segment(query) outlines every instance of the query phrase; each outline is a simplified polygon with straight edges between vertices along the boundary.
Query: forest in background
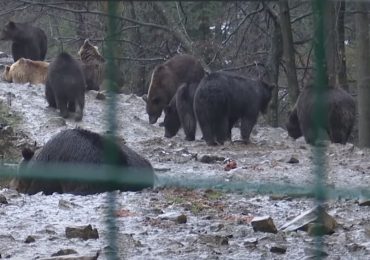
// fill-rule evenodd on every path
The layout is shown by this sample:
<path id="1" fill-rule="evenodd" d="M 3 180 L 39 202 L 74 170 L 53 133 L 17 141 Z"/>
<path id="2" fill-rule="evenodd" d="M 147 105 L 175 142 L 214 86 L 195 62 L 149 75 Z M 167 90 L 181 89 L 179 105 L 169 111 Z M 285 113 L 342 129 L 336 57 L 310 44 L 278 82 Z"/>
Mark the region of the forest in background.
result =
<path id="1" fill-rule="evenodd" d="M 273 126 L 284 126 L 287 112 L 293 106 L 301 88 L 312 81 L 314 64 L 314 14 L 312 8 L 312 1 L 281 0 L 279 1 L 198 1 L 185 2 L 171 1 L 167 2 L 153 1 L 121 1 L 117 3 L 114 59 L 125 76 L 124 92 L 141 95 L 147 92 L 150 76 L 154 66 L 163 62 L 178 53 L 189 53 L 200 59 L 204 67 L 209 70 L 228 70 L 253 78 L 263 78 L 278 85 L 270 106 L 268 121 Z M 73 1 L 17 0 L 0 2 L 0 18 L 3 25 L 10 20 L 18 22 L 29 22 L 43 29 L 48 37 L 48 47 L 47 60 L 51 60 L 61 50 L 67 51 L 77 57 L 77 51 L 87 37 L 99 48 L 103 55 L 108 23 L 107 2 L 97 1 Z M 326 61 L 329 84 L 342 87 L 349 91 L 353 96 L 357 95 L 357 88 L 365 91 L 361 96 L 365 101 L 370 98 L 366 91 L 370 87 L 367 75 L 370 70 L 367 3 L 355 1 L 324 1 L 325 5 L 324 12 Z M 10 53 L 10 42 L 0 42 L 1 51 Z M 370 136 L 363 140 L 362 145 L 370 146 Z M 370 113 L 365 105 L 361 105 L 365 110 L 365 118 Z M 368 124 L 359 126 L 370 133 Z"/>

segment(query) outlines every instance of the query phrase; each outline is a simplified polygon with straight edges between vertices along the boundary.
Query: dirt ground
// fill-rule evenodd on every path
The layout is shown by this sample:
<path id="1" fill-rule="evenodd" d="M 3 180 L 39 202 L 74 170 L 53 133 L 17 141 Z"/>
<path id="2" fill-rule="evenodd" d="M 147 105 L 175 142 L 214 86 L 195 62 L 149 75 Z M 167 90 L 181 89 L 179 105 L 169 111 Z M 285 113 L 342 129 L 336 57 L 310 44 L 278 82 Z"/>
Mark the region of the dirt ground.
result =
<path id="1" fill-rule="evenodd" d="M 303 231 L 289 232 L 280 231 L 276 234 L 252 231 L 251 220 L 259 216 L 271 216 L 277 228 L 315 205 L 315 200 L 302 195 L 309 193 L 316 182 L 312 162 L 314 149 L 305 143 L 302 138 L 295 141 L 288 137 L 284 129 L 258 125 L 253 130 L 250 144 L 246 145 L 236 141 L 227 143 L 223 146 L 209 147 L 200 139 L 201 133 L 197 130 L 197 140 L 193 142 L 184 141 L 183 131 L 171 139 L 164 138 L 164 128 L 148 123 L 144 100 L 134 95 L 118 94 L 116 98 L 117 134 L 124 139 L 129 146 L 150 160 L 158 177 L 156 188 L 138 192 L 117 192 L 115 214 L 112 221 L 116 224 L 118 252 L 119 258 L 138 259 L 290 259 L 311 258 L 316 239 Z M 100 250 L 99 259 L 107 259 L 105 253 L 110 252 L 109 240 L 112 236 L 106 226 L 107 193 L 88 196 L 75 196 L 68 194 L 56 194 L 49 196 L 38 194 L 31 196 L 20 194 L 4 187 L 0 192 L 7 200 L 9 204 L 0 204 L 0 255 L 5 258 L 16 259 L 41 259 L 49 257 L 60 249 L 72 249 L 78 252 L 74 256 L 93 256 Z M 369 150 L 356 147 L 352 144 L 343 145 L 329 144 L 325 152 L 327 175 L 323 180 L 328 189 L 337 190 L 326 203 L 326 210 L 338 223 L 334 234 L 325 236 L 322 250 L 327 259 L 368 259 L 370 254 L 370 211 L 368 206 L 359 206 L 358 199 L 361 190 L 369 188 L 370 178 Z M 12 167 L 19 160 L 21 146 L 35 144 L 40 147 L 53 135 L 65 128 L 82 127 L 101 133 L 107 132 L 112 109 L 108 104 L 108 100 L 97 100 L 95 91 L 86 92 L 86 105 L 82 122 L 60 119 L 58 112 L 48 107 L 44 97 L 44 86 L 0 83 L 0 101 L 2 108 L 1 120 L 8 120 L 3 124 L 12 126 L 13 133 L 6 137 L 2 134 L 0 140 L 6 148 L 1 150 L 3 167 Z M 100 239 L 92 240 L 66 239 L 64 231 L 67 226 L 88 225 L 98 228 Z M 225 172 L 225 162 L 229 159 L 235 160 L 237 168 Z M 286 253 L 277 253 L 272 250 L 274 246 L 286 248 Z M 233 141 L 239 138 L 239 128 L 233 128 Z M 29 234 L 36 238 L 34 243 L 24 243 Z M 292 156 L 297 160 L 292 164 Z M 207 156 L 212 159 L 206 163 Z"/>

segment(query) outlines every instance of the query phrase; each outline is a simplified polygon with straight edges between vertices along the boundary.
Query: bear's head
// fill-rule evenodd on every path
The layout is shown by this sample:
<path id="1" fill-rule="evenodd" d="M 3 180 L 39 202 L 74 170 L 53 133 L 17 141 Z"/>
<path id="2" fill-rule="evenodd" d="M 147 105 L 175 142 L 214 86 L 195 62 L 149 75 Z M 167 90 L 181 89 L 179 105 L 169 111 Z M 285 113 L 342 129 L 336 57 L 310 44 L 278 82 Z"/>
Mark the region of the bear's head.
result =
<path id="1" fill-rule="evenodd" d="M 152 124 L 156 123 L 157 119 L 161 116 L 163 110 L 170 102 L 175 93 L 173 93 L 173 86 L 175 85 L 175 81 L 173 76 L 170 70 L 166 66 L 162 65 L 158 65 L 153 71 L 151 80 L 146 101 L 146 110 L 149 116 L 149 123 Z"/>
<path id="2" fill-rule="evenodd" d="M 4 69 L 3 75 L 2 76 L 3 80 L 7 81 L 8 82 L 12 82 L 12 77 L 10 71 L 11 67 L 7 65 L 6 65 Z"/>
<path id="3" fill-rule="evenodd" d="M 0 35 L 0 40 L 13 40 L 18 36 L 22 36 L 19 31 L 19 29 L 14 21 L 9 21 L 5 26 L 2 31 Z"/>
<path id="4" fill-rule="evenodd" d="M 302 132 L 301 131 L 296 107 L 293 110 L 288 113 L 288 120 L 286 124 L 287 132 L 288 130 L 288 135 L 293 138 L 296 139 L 302 136 Z"/>
<path id="5" fill-rule="evenodd" d="M 86 39 L 83 44 L 80 48 L 78 52 L 78 56 L 79 55 L 82 62 L 85 63 L 93 63 L 97 62 L 101 63 L 105 62 L 105 60 L 103 56 L 100 53 L 97 46 L 92 45 L 88 38 Z"/>
<path id="6" fill-rule="evenodd" d="M 176 98 L 175 97 L 171 100 L 170 104 L 165 107 L 164 110 L 165 115 L 163 125 L 165 128 L 165 132 L 164 136 L 167 138 L 171 138 L 176 135 L 180 128 L 181 124 L 177 111 L 176 106 L 176 101 L 175 103 Z"/>

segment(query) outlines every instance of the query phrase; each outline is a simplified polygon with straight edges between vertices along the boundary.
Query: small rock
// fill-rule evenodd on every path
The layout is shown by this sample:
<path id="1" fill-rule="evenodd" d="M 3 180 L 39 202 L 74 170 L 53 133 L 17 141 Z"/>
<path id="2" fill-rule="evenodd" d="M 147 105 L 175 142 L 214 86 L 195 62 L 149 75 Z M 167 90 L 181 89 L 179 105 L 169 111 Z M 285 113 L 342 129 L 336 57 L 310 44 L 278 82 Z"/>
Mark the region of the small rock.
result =
<path id="1" fill-rule="evenodd" d="M 177 224 L 183 224 L 187 223 L 187 216 L 183 214 L 182 214 L 178 216 L 175 221 Z"/>
<path id="2" fill-rule="evenodd" d="M 333 233 L 336 226 L 336 222 L 334 218 L 327 213 L 326 213 L 322 207 L 318 206 L 311 209 L 309 210 L 304 212 L 292 220 L 285 224 L 279 229 L 286 232 L 300 230 L 307 231 L 308 229 L 308 224 L 313 223 L 317 223 L 318 221 L 318 214 L 321 214 L 322 219 L 322 223 L 325 227 L 325 231 L 329 234 Z"/>
<path id="3" fill-rule="evenodd" d="M 93 239 L 98 239 L 99 237 L 97 229 L 92 229 L 92 227 L 93 226 L 89 225 L 88 226 L 76 228 L 68 227 L 66 228 L 65 233 L 67 238 L 80 238 L 84 240 Z"/>
<path id="4" fill-rule="evenodd" d="M 25 243 L 28 243 L 26 244 L 31 243 L 35 242 L 35 238 L 32 236 L 28 236 L 25 241 Z"/>
<path id="5" fill-rule="evenodd" d="M 77 252 L 75 250 L 71 249 L 62 249 L 57 252 L 51 255 L 54 256 L 60 256 L 73 254 L 77 254 Z"/>
<path id="6" fill-rule="evenodd" d="M 56 256 L 48 258 L 43 258 L 39 260 L 97 260 L 99 256 L 100 252 L 99 250 L 95 255 L 91 256 L 60 256 Z"/>
<path id="7" fill-rule="evenodd" d="M 307 231 L 308 235 L 312 236 L 316 236 L 329 235 L 335 232 L 334 231 L 331 227 L 328 227 L 322 224 L 316 223 L 309 223 L 307 226 Z"/>
<path id="8" fill-rule="evenodd" d="M 100 92 L 98 92 L 96 96 L 96 99 L 99 100 L 105 100 L 106 99 L 106 95 L 104 93 Z"/>
<path id="9" fill-rule="evenodd" d="M 66 120 L 64 118 L 60 117 L 53 117 L 49 119 L 48 119 L 46 123 L 45 122 L 45 127 L 50 127 L 48 126 L 57 127 L 61 127 L 66 125 Z"/>
<path id="10" fill-rule="evenodd" d="M 0 194 L 0 204 L 8 204 L 7 200 L 5 196 Z"/>
<path id="11" fill-rule="evenodd" d="M 225 159 L 224 157 L 213 155 L 204 155 L 200 156 L 200 157 L 199 161 L 203 163 L 207 163 L 209 164 L 214 163 L 218 161 L 224 161 Z"/>
<path id="12" fill-rule="evenodd" d="M 291 197 L 287 195 L 270 195 L 269 198 L 271 200 L 281 200 L 292 201 L 292 197 Z"/>
<path id="13" fill-rule="evenodd" d="M 215 235 L 201 234 L 199 237 L 199 241 L 202 243 L 209 244 L 215 246 L 219 246 L 228 245 L 228 237 L 226 236 Z"/>
<path id="14" fill-rule="evenodd" d="M 246 239 L 244 242 L 244 246 L 248 248 L 254 248 L 256 247 L 258 243 L 258 239 L 256 238 L 248 238 L 250 239 Z"/>
<path id="15" fill-rule="evenodd" d="M 254 231 L 257 232 L 257 231 L 271 233 L 277 233 L 277 231 L 276 227 L 273 222 L 272 218 L 268 216 L 265 216 L 261 217 L 254 217 L 251 223 L 252 226 Z"/>
<path id="16" fill-rule="evenodd" d="M 348 243 L 350 244 L 346 244 L 345 246 L 348 250 L 350 252 L 354 252 L 362 250 L 366 250 L 366 246 L 357 244 L 358 243 Z"/>
<path id="17" fill-rule="evenodd" d="M 370 206 L 370 198 L 364 196 L 360 196 L 360 197 L 358 201 L 359 206 Z"/>
<path id="18" fill-rule="evenodd" d="M 60 200 L 59 200 L 58 204 L 58 208 L 63 209 L 70 209 L 74 207 L 77 207 L 78 205 L 72 202 L 70 202 L 62 199 Z"/>
<path id="19" fill-rule="evenodd" d="M 295 156 L 291 156 L 291 158 L 286 162 L 291 164 L 295 164 L 299 163 L 299 161 Z"/>
<path id="20" fill-rule="evenodd" d="M 279 245 L 275 245 L 270 248 L 270 252 L 275 253 L 283 254 L 286 253 L 287 247 L 285 246 Z"/>

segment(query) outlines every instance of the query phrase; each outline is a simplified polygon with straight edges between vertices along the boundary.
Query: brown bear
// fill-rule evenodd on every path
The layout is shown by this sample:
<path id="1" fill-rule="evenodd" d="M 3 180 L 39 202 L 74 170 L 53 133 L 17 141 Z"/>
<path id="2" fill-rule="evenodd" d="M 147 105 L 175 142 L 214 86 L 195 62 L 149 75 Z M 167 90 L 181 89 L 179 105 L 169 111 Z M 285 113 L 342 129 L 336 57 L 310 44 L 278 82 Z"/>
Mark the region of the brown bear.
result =
<path id="1" fill-rule="evenodd" d="M 331 142 L 344 144 L 347 142 L 354 124 L 355 123 L 356 107 L 354 98 L 344 90 L 338 87 L 328 87 L 323 94 L 324 100 L 327 107 L 327 117 L 324 124 L 318 127 L 326 132 Z M 295 139 L 304 136 L 306 142 L 310 144 L 315 145 L 318 137 L 314 127 L 314 104 L 317 99 L 317 95 L 312 85 L 307 85 L 300 94 L 292 111 L 289 113 L 289 117 L 286 125 L 289 135 Z"/>
<path id="2" fill-rule="evenodd" d="M 0 35 L 0 40 L 12 40 L 12 55 L 15 62 L 21 58 L 25 58 L 33 60 L 37 60 L 41 61 L 45 59 L 46 54 L 47 50 L 47 38 L 45 33 L 42 29 L 32 26 L 27 23 L 16 23 L 10 20 L 5 26 Z"/>
<path id="3" fill-rule="evenodd" d="M 11 183 L 11 187 L 22 193 L 33 194 L 43 191 L 45 195 L 49 195 L 55 192 L 60 193 L 69 193 L 83 195 L 98 193 L 115 190 L 128 191 L 136 191 L 146 188 L 153 187 L 156 177 L 150 162 L 146 159 L 124 144 L 120 143 L 117 138 L 111 138 L 80 128 L 63 130 L 54 136 L 34 155 L 33 151 L 26 148 L 22 150 L 23 159 L 20 163 L 18 169 L 18 173 L 22 175 L 13 179 Z M 37 167 L 59 166 L 61 166 L 62 176 L 58 176 L 55 170 L 44 171 L 56 179 L 43 179 L 36 175 L 31 175 L 37 173 Z M 116 165 L 118 170 L 115 180 L 108 180 L 103 178 L 105 174 L 110 173 L 105 166 L 112 165 Z M 98 170 L 102 170 L 102 179 L 92 181 L 90 171 Z M 70 173 L 69 170 L 74 170 L 80 169 L 79 174 Z M 116 155 L 107 158 L 106 153 Z M 70 168 L 65 168 L 64 164 L 69 164 Z M 105 160 L 115 160 L 110 163 Z"/>
<path id="4" fill-rule="evenodd" d="M 45 97 L 50 107 L 56 108 L 60 109 L 60 113 L 62 117 L 66 118 L 69 116 L 69 112 L 76 112 L 75 120 L 78 121 L 82 120 L 85 101 L 85 93 L 86 85 L 84 76 L 79 62 L 66 52 L 61 52 L 50 65 L 45 85 Z"/>
<path id="5" fill-rule="evenodd" d="M 267 112 L 268 106 L 272 96 L 272 92 L 275 86 L 261 79 L 257 80 L 253 80 L 238 74 L 220 71 L 218 72 L 213 72 L 204 77 L 199 84 L 194 96 L 194 110 L 196 118 L 199 123 L 204 139 L 208 145 L 213 145 L 224 144 L 225 141 L 231 139 L 231 131 L 236 122 L 240 119 L 241 124 L 240 131 L 243 142 L 248 143 L 251 132 L 258 119 L 260 112 L 264 114 Z"/>
<path id="6" fill-rule="evenodd" d="M 148 114 L 150 124 L 154 124 L 161 115 L 163 110 L 169 103 L 182 83 L 199 83 L 203 77 L 205 72 L 201 64 L 193 55 L 181 54 L 173 57 L 167 61 L 155 67 L 152 73 L 147 96 L 143 98 L 146 102 L 146 110 Z"/>
<path id="7" fill-rule="evenodd" d="M 23 58 L 21 58 L 10 66 L 6 65 L 3 74 L 3 78 L 5 81 L 23 84 L 28 82 L 32 84 L 45 84 L 48 71 L 49 63 L 42 61 L 35 61 Z"/>
<path id="8" fill-rule="evenodd" d="M 193 108 L 193 103 L 195 92 L 198 86 L 197 83 L 188 84 L 184 83 L 178 89 L 175 95 L 170 102 L 164 109 L 165 116 L 163 123 L 165 130 L 165 137 L 170 138 L 176 135 L 181 126 L 184 131 L 186 136 L 185 140 L 191 141 L 195 140 L 196 128 L 196 119 Z"/>
<path id="9" fill-rule="evenodd" d="M 86 39 L 83 44 L 79 49 L 78 54 L 80 57 L 82 64 L 81 66 L 84 73 L 87 87 L 86 90 L 99 90 L 106 76 L 111 76 L 105 74 L 106 62 L 104 58 L 100 53 L 97 46 L 92 45 L 88 38 Z M 113 81 L 116 85 L 116 87 L 121 87 L 123 84 L 123 78 L 122 74 L 116 66 L 114 66 L 114 73 L 113 77 L 114 77 Z"/>

